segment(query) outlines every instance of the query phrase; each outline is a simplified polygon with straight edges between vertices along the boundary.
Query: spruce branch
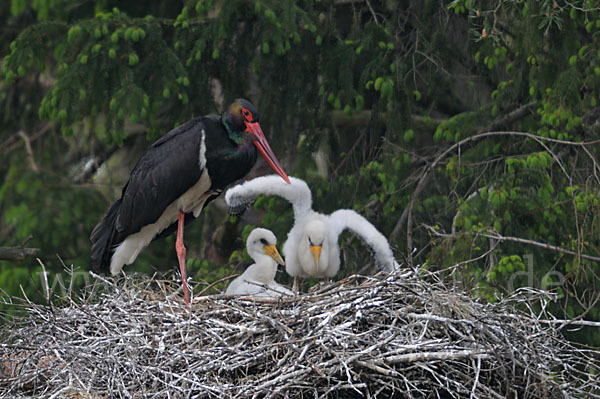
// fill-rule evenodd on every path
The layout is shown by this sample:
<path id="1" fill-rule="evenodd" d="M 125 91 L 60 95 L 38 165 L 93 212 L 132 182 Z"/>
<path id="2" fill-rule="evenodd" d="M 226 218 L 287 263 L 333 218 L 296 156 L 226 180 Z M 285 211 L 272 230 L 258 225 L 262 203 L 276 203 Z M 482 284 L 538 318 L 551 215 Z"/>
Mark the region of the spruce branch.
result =
<path id="1" fill-rule="evenodd" d="M 509 136 L 513 136 L 533 139 L 546 149 L 544 142 L 548 142 L 582 148 L 592 146 L 600 142 L 599 140 L 584 142 L 576 142 L 545 137 L 538 136 L 527 132 L 509 131 L 487 131 L 466 138 L 456 143 L 444 150 L 441 154 L 436 157 L 434 161 L 426 165 L 423 171 L 419 177 L 417 186 L 411 198 L 409 205 L 403 212 L 390 236 L 390 240 L 393 241 L 397 238 L 402 226 L 406 221 L 407 225 L 407 247 L 410 253 L 412 246 L 412 236 L 413 212 L 416 201 L 428 183 L 432 176 L 431 171 L 435 170 L 438 164 L 449 155 L 463 146 L 472 142 L 491 137 Z M 512 114 L 516 117 L 521 117 L 525 114 L 521 112 Z M 412 255 L 408 259 L 412 264 Z M 595 168 L 599 167 L 594 161 Z M 587 153 L 593 157 L 591 153 Z"/>

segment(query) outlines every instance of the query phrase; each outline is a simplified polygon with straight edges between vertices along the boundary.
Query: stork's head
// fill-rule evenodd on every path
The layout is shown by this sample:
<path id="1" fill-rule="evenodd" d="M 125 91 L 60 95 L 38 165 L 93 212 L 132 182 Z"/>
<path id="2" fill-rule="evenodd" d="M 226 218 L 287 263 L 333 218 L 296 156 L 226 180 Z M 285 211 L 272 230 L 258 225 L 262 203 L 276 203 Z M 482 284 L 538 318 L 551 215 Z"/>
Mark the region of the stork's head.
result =
<path id="1" fill-rule="evenodd" d="M 228 108 L 223 115 L 223 122 L 227 127 L 230 130 L 236 133 L 241 133 L 247 130 L 247 124 L 252 123 L 258 124 L 259 120 L 259 116 L 258 112 L 252 103 L 244 99 L 236 99 Z"/>
<path id="2" fill-rule="evenodd" d="M 276 243 L 277 241 L 275 235 L 269 230 L 261 228 L 255 228 L 250 234 L 247 239 L 246 246 L 249 255 L 256 261 L 257 255 L 266 255 L 272 258 L 277 263 L 281 265 L 285 264 L 276 247 Z"/>
<path id="3" fill-rule="evenodd" d="M 246 136 L 253 142 L 270 166 L 288 183 L 290 183 L 288 176 L 274 154 L 269 145 L 259 124 L 259 116 L 258 112 L 252 103 L 244 99 L 236 99 L 223 114 L 222 121 L 231 137 L 234 141 L 243 141 Z"/>
<path id="4" fill-rule="evenodd" d="M 313 257 L 315 264 L 317 274 L 319 271 L 319 260 L 321 252 L 325 243 L 326 233 L 326 227 L 324 223 L 320 220 L 314 220 L 307 223 L 305 227 L 306 240 L 307 240 L 306 244 L 308 245 Z"/>

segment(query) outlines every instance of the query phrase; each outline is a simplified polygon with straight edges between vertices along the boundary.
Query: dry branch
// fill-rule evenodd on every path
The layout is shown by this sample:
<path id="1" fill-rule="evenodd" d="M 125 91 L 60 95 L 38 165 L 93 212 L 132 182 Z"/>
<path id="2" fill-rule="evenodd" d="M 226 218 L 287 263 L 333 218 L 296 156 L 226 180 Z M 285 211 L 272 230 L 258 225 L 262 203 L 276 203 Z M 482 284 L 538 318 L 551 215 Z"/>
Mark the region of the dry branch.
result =
<path id="1" fill-rule="evenodd" d="M 577 348 L 564 339 L 555 325 L 545 323 L 553 317 L 529 304 L 549 300 L 543 293 L 531 291 L 529 296 L 515 296 L 496 305 L 480 304 L 456 289 L 447 287 L 434 273 L 423 271 L 366 277 L 354 276 L 295 298 L 256 300 L 219 295 L 194 298 L 189 312 L 180 297 L 172 296 L 175 284 L 135 275 L 116 282 L 100 277 L 78 298 L 62 298 L 62 305 L 47 306 L 5 297 L 19 313 L 0 330 L 0 397 L 159 398 L 330 398 L 409 398 L 600 397 L 598 352 Z"/>
<path id="2" fill-rule="evenodd" d="M 10 247 L 0 247 L 0 260 L 19 261 L 23 261 L 28 257 L 36 255 L 40 250 L 39 248 Z"/>
<path id="3" fill-rule="evenodd" d="M 478 236 L 489 238 L 499 241 L 503 241 L 514 242 L 529 245 L 536 246 L 541 248 L 579 257 L 596 262 L 600 262 L 600 257 L 580 253 L 561 247 L 550 244 L 528 239 L 516 237 L 504 236 L 492 231 L 488 232 L 482 232 L 478 233 Z M 447 234 L 442 232 L 432 226 L 422 224 L 428 231 L 437 236 L 447 238 L 458 237 L 457 233 Z"/>
<path id="4" fill-rule="evenodd" d="M 404 210 L 397 222 L 390 236 L 392 242 L 396 240 L 405 221 L 407 225 L 407 248 L 412 249 L 412 233 L 413 215 L 414 206 L 421 193 L 429 182 L 432 176 L 431 172 L 435 170 L 438 164 L 449 155 L 463 146 L 482 139 L 495 136 L 512 136 L 532 139 L 546 149 L 544 142 L 549 142 L 564 145 L 579 147 L 584 149 L 594 164 L 594 174 L 598 167 L 594 158 L 587 148 L 598 144 L 600 140 L 596 140 L 587 142 L 576 142 L 561 140 L 538 136 L 527 132 L 509 131 L 488 131 L 470 136 L 448 147 L 437 156 L 434 161 L 428 164 L 424 169 L 418 179 L 418 183 L 411 197 L 409 204 Z M 410 251 L 408 261 L 412 264 L 412 256 Z M 521 116 L 521 113 L 516 113 L 515 116 Z M 529 104 L 524 107 L 531 106 Z"/>

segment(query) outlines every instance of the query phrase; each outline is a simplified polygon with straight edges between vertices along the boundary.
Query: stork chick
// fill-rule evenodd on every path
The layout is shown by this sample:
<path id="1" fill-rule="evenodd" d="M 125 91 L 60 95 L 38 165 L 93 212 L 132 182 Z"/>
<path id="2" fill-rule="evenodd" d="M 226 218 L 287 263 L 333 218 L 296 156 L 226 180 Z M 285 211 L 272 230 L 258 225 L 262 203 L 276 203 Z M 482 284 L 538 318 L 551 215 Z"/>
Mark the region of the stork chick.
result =
<path id="1" fill-rule="evenodd" d="M 327 215 L 313 211 L 311 192 L 305 181 L 290 176 L 290 184 L 285 183 L 276 174 L 256 178 L 231 188 L 226 192 L 225 200 L 232 212 L 240 212 L 260 194 L 280 196 L 290 202 L 293 207 L 295 221 L 283 247 L 283 253 L 286 259 L 286 272 L 294 278 L 294 292 L 297 288 L 297 277 L 331 278 L 336 275 L 340 267 L 340 250 L 337 239 L 346 228 L 358 235 L 374 252 L 376 263 L 381 270 L 390 272 L 399 268 L 386 238 L 365 218 L 353 210 L 341 209 Z"/>
<path id="2" fill-rule="evenodd" d="M 274 278 L 277 271 L 278 264 L 283 265 L 285 264 L 276 247 L 276 236 L 269 230 L 261 228 L 256 228 L 250 234 L 247 239 L 246 247 L 249 255 L 255 262 L 251 265 L 239 276 L 230 283 L 226 290 L 226 294 L 235 295 L 243 295 L 257 297 L 278 297 L 284 295 L 293 295 L 292 291 L 285 287 L 275 282 Z"/>

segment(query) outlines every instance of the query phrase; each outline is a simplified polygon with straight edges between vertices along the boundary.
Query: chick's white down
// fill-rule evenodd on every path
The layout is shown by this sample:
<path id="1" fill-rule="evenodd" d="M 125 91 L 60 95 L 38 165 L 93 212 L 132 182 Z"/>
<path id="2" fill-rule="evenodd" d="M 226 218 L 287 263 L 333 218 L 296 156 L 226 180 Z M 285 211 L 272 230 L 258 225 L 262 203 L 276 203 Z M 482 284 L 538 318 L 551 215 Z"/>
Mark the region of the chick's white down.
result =
<path id="1" fill-rule="evenodd" d="M 239 276 L 230 283 L 225 294 L 238 295 L 243 295 L 257 297 L 276 297 L 284 295 L 293 295 L 292 291 L 274 281 L 278 265 L 284 263 L 275 246 L 277 241 L 275 236 L 271 231 L 261 228 L 257 228 L 252 231 L 248 237 L 246 245 L 247 251 L 249 255 L 255 262 L 246 269 L 243 274 Z"/>
<path id="2" fill-rule="evenodd" d="M 282 249 L 286 260 L 286 272 L 295 277 L 306 277 L 329 278 L 336 275 L 340 267 L 340 251 L 338 240 L 341 233 L 347 228 L 357 235 L 372 249 L 376 262 L 380 269 L 387 271 L 393 271 L 399 267 L 394 258 L 393 253 L 386 238 L 366 219 L 355 211 L 347 209 L 340 209 L 329 215 L 316 212 L 312 209 L 312 203 L 311 192 L 307 184 L 301 179 L 290 177 L 291 184 L 287 184 L 275 175 L 269 175 L 256 178 L 239 185 L 233 187 L 227 191 L 225 198 L 227 205 L 234 211 L 239 211 L 245 207 L 261 194 L 268 195 L 274 195 L 284 198 L 292 204 L 294 213 L 294 225 L 290 231 Z"/>

